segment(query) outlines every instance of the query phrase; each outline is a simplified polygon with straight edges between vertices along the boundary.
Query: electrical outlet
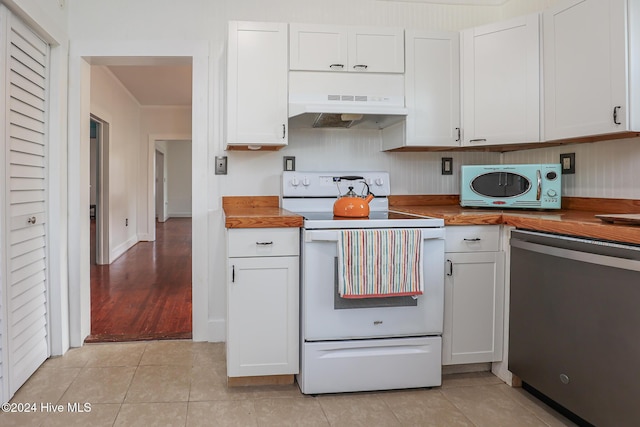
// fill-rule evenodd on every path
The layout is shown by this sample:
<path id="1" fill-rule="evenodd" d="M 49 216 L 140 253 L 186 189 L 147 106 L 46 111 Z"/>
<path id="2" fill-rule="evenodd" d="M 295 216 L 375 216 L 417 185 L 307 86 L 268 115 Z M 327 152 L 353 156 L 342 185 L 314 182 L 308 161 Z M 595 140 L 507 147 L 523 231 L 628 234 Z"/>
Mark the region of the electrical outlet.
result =
<path id="1" fill-rule="evenodd" d="M 215 174 L 218 175 L 226 175 L 227 173 L 227 157 L 225 156 L 216 156 L 215 159 Z"/>
<path id="2" fill-rule="evenodd" d="M 283 159 L 283 170 L 286 171 L 295 171 L 295 156 L 284 156 Z"/>
<path id="3" fill-rule="evenodd" d="M 562 174 L 575 174 L 575 153 L 565 153 L 560 155 L 560 162 L 561 166 Z"/>
<path id="4" fill-rule="evenodd" d="M 441 159 L 441 174 L 444 175 L 452 175 L 453 173 L 453 159 L 450 157 L 446 157 Z"/>

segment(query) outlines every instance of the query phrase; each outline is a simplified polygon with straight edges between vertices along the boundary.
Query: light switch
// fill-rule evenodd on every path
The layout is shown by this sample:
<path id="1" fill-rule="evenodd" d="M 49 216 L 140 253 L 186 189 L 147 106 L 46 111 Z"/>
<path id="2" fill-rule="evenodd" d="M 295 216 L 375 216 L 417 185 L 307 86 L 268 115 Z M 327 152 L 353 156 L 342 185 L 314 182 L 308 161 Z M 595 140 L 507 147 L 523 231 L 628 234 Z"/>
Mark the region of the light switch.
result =
<path id="1" fill-rule="evenodd" d="M 286 171 L 295 171 L 295 156 L 285 156 L 283 157 L 284 161 L 283 170 Z"/>
<path id="2" fill-rule="evenodd" d="M 575 153 L 565 153 L 560 155 L 560 162 L 561 166 L 562 174 L 575 174 Z"/>

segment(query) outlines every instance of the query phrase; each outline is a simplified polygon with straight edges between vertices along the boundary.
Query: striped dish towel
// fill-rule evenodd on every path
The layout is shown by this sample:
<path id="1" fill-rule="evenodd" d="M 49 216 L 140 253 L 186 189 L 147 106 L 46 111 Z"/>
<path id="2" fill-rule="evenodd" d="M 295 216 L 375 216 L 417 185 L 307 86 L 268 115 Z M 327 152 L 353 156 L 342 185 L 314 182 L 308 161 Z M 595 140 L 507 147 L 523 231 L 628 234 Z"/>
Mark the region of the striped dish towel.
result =
<path id="1" fill-rule="evenodd" d="M 340 230 L 340 240 L 338 244 L 338 259 L 339 295 L 344 298 L 365 298 L 416 295 L 421 295 L 424 289 L 422 273 L 423 266 L 422 247 L 422 237 L 420 229 L 367 229 L 363 230 Z"/>

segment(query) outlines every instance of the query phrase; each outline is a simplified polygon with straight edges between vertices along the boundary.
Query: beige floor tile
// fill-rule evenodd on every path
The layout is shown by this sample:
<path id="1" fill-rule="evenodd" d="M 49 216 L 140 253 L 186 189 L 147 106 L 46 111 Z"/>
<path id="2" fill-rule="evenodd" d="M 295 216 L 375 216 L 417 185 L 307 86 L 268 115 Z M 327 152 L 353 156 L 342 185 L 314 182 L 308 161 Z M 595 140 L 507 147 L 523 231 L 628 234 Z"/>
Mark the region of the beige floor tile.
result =
<path id="1" fill-rule="evenodd" d="M 33 402 L 39 405 L 42 403 L 57 403 L 81 371 L 81 368 L 48 368 L 40 367 L 21 387 L 13 397 L 11 402 Z"/>
<path id="2" fill-rule="evenodd" d="M 187 427 L 215 426 L 218 427 L 249 427 L 258 426 L 253 400 L 246 401 L 220 401 L 198 402 L 190 402 L 188 407 L 187 420 Z"/>
<path id="3" fill-rule="evenodd" d="M 133 343 L 117 343 L 89 344 L 85 346 L 89 356 L 86 367 L 132 366 L 136 366 L 139 364 L 147 344 L 143 342 L 137 342 Z"/>
<path id="4" fill-rule="evenodd" d="M 520 427 L 529 426 L 549 427 L 544 422 L 527 409 L 501 391 L 502 385 L 487 385 L 485 386 L 463 387 L 454 387 L 442 390 L 443 395 L 449 400 L 468 418 L 478 427 L 511 427 L 516 426 Z"/>
<path id="5" fill-rule="evenodd" d="M 89 426 L 94 427 L 109 427 L 113 425 L 120 408 L 120 404 L 93 404 L 89 409 L 82 413 L 70 411 L 68 406 L 63 413 L 49 414 L 46 415 L 42 424 L 43 427 L 83 427 Z"/>
<path id="6" fill-rule="evenodd" d="M 139 364 L 141 365 L 171 365 L 192 366 L 193 362 L 193 355 L 194 343 L 191 341 L 154 341 L 148 342 Z"/>
<path id="7" fill-rule="evenodd" d="M 378 394 L 368 393 L 360 394 L 345 394 L 320 396 L 316 398 L 319 402 L 331 425 L 334 426 L 401 426 L 400 422 L 391 409 Z"/>
<path id="8" fill-rule="evenodd" d="M 6 412 L 0 411 L 0 426 L 5 427 L 35 427 L 40 426 L 44 419 L 45 414 L 38 412 Z"/>
<path id="9" fill-rule="evenodd" d="M 78 376 L 73 382 L 59 401 L 61 403 L 89 403 L 93 404 L 102 403 L 122 403 L 134 375 L 136 367 L 98 367 L 90 368 L 83 368 Z"/>
<path id="10" fill-rule="evenodd" d="M 75 367 L 80 368 L 85 367 L 90 357 L 90 354 L 85 345 L 84 347 L 70 349 L 62 356 L 51 356 L 43 365 L 43 367 L 62 368 L 70 368 Z"/>
<path id="11" fill-rule="evenodd" d="M 125 403 L 153 402 L 186 402 L 189 398 L 191 367 L 174 365 L 164 366 L 159 366 L 151 365 L 149 366 L 139 366 L 136 371 L 126 396 Z"/>
<path id="12" fill-rule="evenodd" d="M 226 362 L 225 343 L 194 343 L 192 348 L 193 356 L 193 366 L 222 366 L 226 371 Z"/>
<path id="13" fill-rule="evenodd" d="M 397 391 L 381 393 L 378 395 L 389 407 L 403 426 L 441 427 L 443 426 L 452 427 L 474 427 L 470 420 L 437 390 L 416 390 L 414 391 Z"/>
<path id="14" fill-rule="evenodd" d="M 273 399 L 257 399 L 253 400 L 259 427 L 268 427 L 275 426 L 279 427 L 292 426 L 298 427 L 309 426 L 329 426 L 329 423 L 317 399 L 311 398 L 297 398 L 293 399 L 281 398 Z"/>
<path id="15" fill-rule="evenodd" d="M 123 404 L 114 424 L 114 427 L 146 427 L 150 426 L 157 427 L 182 427 L 186 425 L 187 409 L 187 402 L 181 403 L 147 403 Z"/>
<path id="16" fill-rule="evenodd" d="M 227 400 L 223 396 L 227 394 L 226 385 L 226 375 L 214 367 L 210 367 L 201 365 L 199 366 L 193 366 L 191 372 L 191 382 L 189 398 L 190 401 Z"/>
<path id="17" fill-rule="evenodd" d="M 500 387 L 500 390 L 529 410 L 535 415 L 551 427 L 560 427 L 567 426 L 576 427 L 576 424 L 572 422 L 550 407 L 521 388 L 516 388 L 510 387 L 505 384 L 504 387 Z"/>
<path id="18" fill-rule="evenodd" d="M 466 373 L 443 375 L 443 382 L 441 388 L 445 389 L 453 387 L 481 386 L 485 385 L 504 384 L 504 382 L 490 372 L 469 372 L 471 373 Z"/>

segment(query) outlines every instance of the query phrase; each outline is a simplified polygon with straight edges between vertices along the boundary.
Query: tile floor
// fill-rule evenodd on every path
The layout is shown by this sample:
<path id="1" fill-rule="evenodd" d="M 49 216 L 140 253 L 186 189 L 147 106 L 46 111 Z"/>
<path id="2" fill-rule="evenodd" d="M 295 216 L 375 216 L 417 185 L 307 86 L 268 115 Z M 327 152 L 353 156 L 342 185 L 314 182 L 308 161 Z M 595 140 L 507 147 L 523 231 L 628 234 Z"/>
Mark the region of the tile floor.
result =
<path id="1" fill-rule="evenodd" d="M 225 388 L 226 374 L 224 344 L 183 341 L 154 341 L 129 343 L 88 344 L 81 348 L 70 350 L 65 356 L 49 359 L 14 396 L 12 403 L 35 403 L 37 413 L 0 413 L 0 425 L 25 427 L 36 426 L 267 426 L 492 426 L 575 426 L 567 420 L 520 389 L 511 388 L 489 373 L 458 374 L 445 376 L 442 387 L 415 390 L 307 396 L 301 394 L 296 386 Z M 90 404 L 90 412 L 69 412 L 68 403 L 83 409 L 85 403 Z M 52 411 L 60 406 L 63 412 Z"/>

